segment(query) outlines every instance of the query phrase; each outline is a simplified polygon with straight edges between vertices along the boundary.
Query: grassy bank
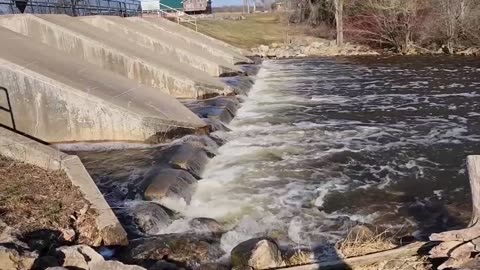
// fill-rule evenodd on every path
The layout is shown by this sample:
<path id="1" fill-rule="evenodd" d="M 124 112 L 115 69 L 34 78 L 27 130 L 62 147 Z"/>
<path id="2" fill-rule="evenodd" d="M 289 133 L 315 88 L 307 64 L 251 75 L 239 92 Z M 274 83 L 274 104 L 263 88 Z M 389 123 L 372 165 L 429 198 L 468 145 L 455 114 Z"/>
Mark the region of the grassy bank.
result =
<path id="1" fill-rule="evenodd" d="M 251 48 L 263 44 L 267 45 L 275 42 L 279 43 L 284 41 L 286 36 L 285 24 L 283 23 L 280 15 L 272 13 L 260 13 L 246 16 L 244 20 L 228 20 L 212 19 L 198 20 L 198 31 L 238 47 L 245 48 Z"/>

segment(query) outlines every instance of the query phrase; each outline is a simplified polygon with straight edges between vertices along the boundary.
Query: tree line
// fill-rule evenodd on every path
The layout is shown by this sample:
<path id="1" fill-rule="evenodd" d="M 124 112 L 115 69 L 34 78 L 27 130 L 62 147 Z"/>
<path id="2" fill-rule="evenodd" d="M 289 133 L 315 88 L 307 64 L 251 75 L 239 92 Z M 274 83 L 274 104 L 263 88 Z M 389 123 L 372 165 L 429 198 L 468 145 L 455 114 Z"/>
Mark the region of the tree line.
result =
<path id="1" fill-rule="evenodd" d="M 434 50 L 442 49 L 449 54 L 467 47 L 480 45 L 480 0 L 291 0 L 290 6 L 293 11 L 290 15 L 289 21 L 299 23 L 305 23 L 324 30 L 321 34 L 327 37 L 336 36 L 339 43 L 343 43 L 343 35 L 350 41 L 365 44 L 379 48 L 391 48 L 398 52 L 406 53 L 413 49 Z"/>

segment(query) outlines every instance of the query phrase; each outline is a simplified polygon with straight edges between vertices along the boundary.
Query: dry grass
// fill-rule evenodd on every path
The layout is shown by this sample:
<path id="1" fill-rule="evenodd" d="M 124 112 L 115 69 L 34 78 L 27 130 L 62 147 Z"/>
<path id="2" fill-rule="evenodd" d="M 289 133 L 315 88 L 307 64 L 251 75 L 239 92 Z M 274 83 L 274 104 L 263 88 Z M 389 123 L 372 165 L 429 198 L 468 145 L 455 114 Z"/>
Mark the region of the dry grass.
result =
<path id="1" fill-rule="evenodd" d="M 393 242 L 393 235 L 387 230 L 378 233 L 367 229 L 365 230 L 359 230 L 351 229 L 345 240 L 337 244 L 337 248 L 342 255 L 346 258 L 360 256 L 378 252 L 392 249 L 398 247 Z M 413 270 L 431 270 L 431 265 L 427 258 L 422 256 L 417 257 L 409 257 L 396 260 L 382 261 L 371 265 L 355 267 L 351 270 L 406 270 L 404 269 Z"/>
<path id="2" fill-rule="evenodd" d="M 337 245 L 339 250 L 345 258 L 364 255 L 377 252 L 391 249 L 397 247 L 391 242 L 393 242 L 391 238 L 387 237 L 389 231 L 384 231 L 380 233 L 375 233 L 371 231 L 366 232 L 362 230 L 351 230 L 344 241 L 341 242 Z"/>
<path id="3" fill-rule="evenodd" d="M 63 171 L 48 171 L 38 167 L 14 161 L 0 156 L 0 219 L 8 225 L 17 229 L 23 234 L 25 234 L 43 229 L 58 230 L 70 229 L 76 225 L 94 222 L 93 218 L 94 214 L 93 210 L 89 210 L 87 201 L 84 199 L 78 188 L 74 187 Z M 84 214 L 88 209 L 88 215 Z"/>
<path id="4" fill-rule="evenodd" d="M 246 16 L 246 19 L 242 20 L 198 20 L 198 31 L 238 47 L 247 49 L 261 45 L 268 45 L 272 43 L 280 43 L 284 41 L 286 36 L 285 25 L 282 21 L 281 15 L 273 13 L 260 13 Z"/>

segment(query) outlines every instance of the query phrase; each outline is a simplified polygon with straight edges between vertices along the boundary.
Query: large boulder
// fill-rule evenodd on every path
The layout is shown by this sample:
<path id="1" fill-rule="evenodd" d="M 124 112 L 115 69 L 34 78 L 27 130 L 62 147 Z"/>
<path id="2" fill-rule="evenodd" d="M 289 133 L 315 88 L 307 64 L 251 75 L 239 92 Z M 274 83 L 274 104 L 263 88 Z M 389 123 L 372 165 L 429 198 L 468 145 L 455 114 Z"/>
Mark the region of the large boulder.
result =
<path id="1" fill-rule="evenodd" d="M 4 246 L 0 246 L 0 269 L 5 270 L 27 270 L 31 269 L 34 263 L 38 256 L 36 253 L 28 252 L 23 252 L 12 248 L 8 248 Z"/>
<path id="2" fill-rule="evenodd" d="M 129 212 L 133 219 L 133 221 L 138 229 L 142 232 L 146 234 L 153 235 L 159 234 L 163 230 L 171 224 L 171 220 L 169 210 L 164 208 L 160 205 L 154 202 L 150 202 L 140 201 L 141 202 L 136 202 L 129 208 Z"/>
<path id="3" fill-rule="evenodd" d="M 233 268 L 251 267 L 255 269 L 265 269 L 279 267 L 284 266 L 281 252 L 278 246 L 274 240 L 269 238 L 264 237 L 262 238 L 257 238 L 251 239 L 241 243 L 232 249 L 231 254 L 231 260 Z"/>
<path id="4" fill-rule="evenodd" d="M 184 170 L 155 167 L 146 174 L 144 181 L 147 186 L 144 192 L 143 196 L 145 200 L 163 202 L 167 199 L 170 199 L 175 201 L 182 200 L 187 204 L 190 203 L 197 181 L 193 176 Z"/>
<path id="5" fill-rule="evenodd" d="M 203 172 L 205 166 L 209 160 L 207 153 L 204 148 L 188 143 L 179 144 L 169 147 L 160 153 L 162 156 L 155 162 L 159 165 L 165 164 L 175 169 L 181 169 L 187 171 L 196 178 L 200 180 L 200 177 Z"/>
<path id="6" fill-rule="evenodd" d="M 93 249 L 91 247 L 84 245 L 75 245 L 73 246 L 66 246 L 58 248 L 57 251 L 58 255 L 63 258 L 63 262 L 62 266 L 67 268 L 84 269 L 89 269 L 88 263 L 102 262 L 105 259 Z"/>
<path id="7" fill-rule="evenodd" d="M 150 260 L 162 260 L 173 261 L 185 265 L 189 267 L 196 266 L 214 261 L 218 259 L 224 254 L 220 247 L 220 236 L 213 234 L 193 234 L 184 233 L 180 234 L 168 234 L 148 237 L 132 240 L 126 251 L 121 256 L 125 262 L 138 263 Z"/>
<path id="8" fill-rule="evenodd" d="M 193 231 L 199 232 L 216 233 L 221 233 L 225 232 L 225 230 L 223 226 L 218 221 L 214 220 L 216 219 L 199 217 L 200 218 L 194 218 L 189 221 L 189 224 Z"/>

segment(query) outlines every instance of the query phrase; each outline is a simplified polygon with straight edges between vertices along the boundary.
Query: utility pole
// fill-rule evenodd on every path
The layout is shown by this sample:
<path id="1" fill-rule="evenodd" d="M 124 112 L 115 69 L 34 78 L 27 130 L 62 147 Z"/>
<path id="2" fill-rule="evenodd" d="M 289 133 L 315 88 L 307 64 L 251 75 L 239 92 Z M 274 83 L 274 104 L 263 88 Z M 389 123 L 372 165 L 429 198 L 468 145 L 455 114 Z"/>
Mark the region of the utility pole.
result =
<path id="1" fill-rule="evenodd" d="M 336 41 L 338 46 L 342 46 L 344 41 L 343 38 L 344 29 L 343 28 L 343 1 L 345 0 L 334 0 L 335 7 L 335 11 L 336 29 L 337 37 Z"/>

